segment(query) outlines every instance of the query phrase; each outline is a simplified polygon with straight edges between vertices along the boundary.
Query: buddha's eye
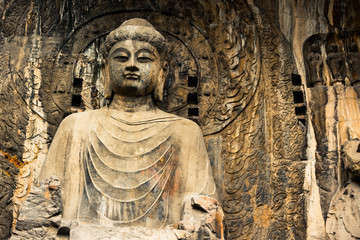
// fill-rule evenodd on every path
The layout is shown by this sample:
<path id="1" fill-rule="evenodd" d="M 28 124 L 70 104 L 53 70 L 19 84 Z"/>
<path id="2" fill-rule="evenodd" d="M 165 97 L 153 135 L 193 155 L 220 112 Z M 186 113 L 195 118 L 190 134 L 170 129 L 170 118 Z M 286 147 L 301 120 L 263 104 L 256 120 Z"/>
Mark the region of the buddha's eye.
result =
<path id="1" fill-rule="evenodd" d="M 137 60 L 142 63 L 151 62 L 153 61 L 153 59 L 149 57 L 141 56 L 143 57 L 138 57 Z"/>
<path id="2" fill-rule="evenodd" d="M 143 63 L 151 62 L 154 61 L 154 57 L 152 53 L 147 50 L 140 50 L 142 51 L 138 52 L 137 57 L 137 61 Z"/>
<path id="3" fill-rule="evenodd" d="M 117 55 L 119 56 L 114 56 L 113 59 L 120 62 L 126 62 L 128 60 L 128 56 L 122 55 Z"/>

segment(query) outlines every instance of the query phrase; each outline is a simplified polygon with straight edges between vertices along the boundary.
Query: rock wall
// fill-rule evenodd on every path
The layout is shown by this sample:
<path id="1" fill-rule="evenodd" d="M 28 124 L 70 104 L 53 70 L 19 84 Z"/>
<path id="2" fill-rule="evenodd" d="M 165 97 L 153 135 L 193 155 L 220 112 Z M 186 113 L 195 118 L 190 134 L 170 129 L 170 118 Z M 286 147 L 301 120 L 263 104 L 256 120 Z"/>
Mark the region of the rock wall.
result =
<path id="1" fill-rule="evenodd" d="M 0 159 L 0 165 L 1 169 L 0 176 L 1 181 L 0 184 L 0 216 L 1 214 L 0 223 L 0 238 L 5 239 L 10 236 L 13 219 L 13 205 L 11 200 L 13 196 L 13 192 L 16 187 L 16 182 L 15 177 L 19 172 L 18 168 L 22 165 L 17 158 L 3 152 L 1 152 Z"/>
<path id="2" fill-rule="evenodd" d="M 338 52 L 347 53 L 347 42 L 341 37 L 359 31 L 360 17 L 356 10 L 360 7 L 356 1 L 255 0 L 221 1 L 132 1 L 96 0 L 77 1 L 65 0 L 2 0 L 0 4 L 1 19 L 0 24 L 0 78 L 0 135 L 0 150 L 18 158 L 26 164 L 16 165 L 14 171 L 10 172 L 11 184 L 6 174 L 0 177 L 0 186 L 8 186 L 1 193 L 10 197 L 14 191 L 13 201 L 0 205 L 0 211 L 13 209 L 16 218 L 39 172 L 56 129 L 64 117 L 74 112 L 98 108 L 104 105 L 100 47 L 105 35 L 127 19 L 134 17 L 144 17 L 166 36 L 170 71 L 164 93 L 164 101 L 158 107 L 197 122 L 203 131 L 230 233 L 233 239 L 325 239 L 326 218 L 332 197 L 343 182 L 340 153 L 343 142 L 357 137 L 357 88 L 350 80 L 351 68 L 356 62 L 346 63 L 342 86 L 332 86 L 333 73 L 327 60 L 330 53 L 334 60 L 339 54 L 331 48 L 330 41 L 343 42 Z M 0 224 L 4 224 L 4 234 L 9 233 L 10 219 L 1 213 Z M 8 164 L 7 159 L 1 158 L 0 163 Z"/>

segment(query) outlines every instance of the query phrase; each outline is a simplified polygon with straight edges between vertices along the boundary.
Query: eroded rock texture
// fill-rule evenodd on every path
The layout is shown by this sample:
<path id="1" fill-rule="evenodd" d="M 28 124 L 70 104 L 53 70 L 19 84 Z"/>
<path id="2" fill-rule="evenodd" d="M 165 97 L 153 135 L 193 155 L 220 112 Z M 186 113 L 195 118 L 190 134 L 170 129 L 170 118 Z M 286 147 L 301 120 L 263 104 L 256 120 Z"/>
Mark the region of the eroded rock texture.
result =
<path id="1" fill-rule="evenodd" d="M 145 18 L 168 39 L 168 59 L 170 71 L 164 93 L 164 101 L 158 106 L 167 111 L 196 121 L 203 131 L 217 186 L 221 191 L 220 201 L 227 219 L 230 234 L 233 239 L 306 239 L 325 239 L 325 223 L 331 201 L 335 193 L 346 180 L 340 162 L 341 147 L 346 141 L 359 137 L 358 118 L 358 64 L 360 19 L 358 2 L 349 0 L 317 1 L 254 0 L 222 1 L 136 1 L 94 0 L 81 1 L 59 0 L 2 0 L 0 4 L 1 19 L 0 36 L 0 116 L 0 150 L 8 153 L 27 163 L 15 171 L 0 177 L 0 186 L 11 186 L 3 191 L 4 195 L 11 196 L 14 189 L 14 176 L 17 175 L 17 189 L 14 194 L 15 217 L 37 178 L 53 136 L 63 118 L 71 113 L 104 106 L 100 48 L 106 34 L 120 25 L 124 20 L 135 17 Z M 11 209 L 12 204 L 8 199 L 0 209 Z M 11 222 L 0 220 L 5 223 L 4 233 L 8 233 Z M 4 184 L 10 179 L 11 185 Z"/>
<path id="2" fill-rule="evenodd" d="M 0 170 L 1 168 L 0 177 L 1 181 L 0 182 L 0 238 L 5 239 L 9 237 L 11 233 L 11 228 L 13 220 L 13 206 L 12 202 L 13 192 L 16 186 L 15 176 L 17 175 L 19 171 L 16 165 L 17 163 L 17 159 L 12 157 L 8 154 L 0 152 Z"/>
<path id="3" fill-rule="evenodd" d="M 303 43 L 304 65 L 306 72 L 307 97 L 310 113 L 309 119 L 313 127 L 314 135 L 309 143 L 313 148 L 313 177 L 316 181 L 316 189 L 318 186 L 318 193 L 312 194 L 313 199 L 320 204 L 313 204 L 314 209 L 321 209 L 318 213 L 322 215 L 323 219 L 308 218 L 314 223 L 318 222 L 317 226 L 322 226 L 316 232 L 314 228 L 312 236 L 317 238 L 324 237 L 325 225 L 328 236 L 332 238 L 356 239 L 356 234 L 350 225 L 337 231 L 335 225 L 342 223 L 334 221 L 335 218 L 344 219 L 352 218 L 351 213 L 347 216 L 339 214 L 333 214 L 342 209 L 349 209 L 355 206 L 345 199 L 349 196 L 341 196 L 346 186 L 351 187 L 348 182 L 350 180 L 341 157 L 341 150 L 347 141 L 358 139 L 360 133 L 358 123 L 359 110 L 358 87 L 358 52 L 359 46 L 358 27 L 354 20 L 359 17 L 353 11 L 358 8 L 358 3 L 350 1 L 333 1 L 325 4 L 324 10 L 332 14 L 327 17 L 329 21 L 328 29 L 313 34 Z M 338 12 L 342 9 L 343 13 Z"/>
<path id="4" fill-rule="evenodd" d="M 11 239 L 17 240 L 24 239 L 53 239 L 56 237 L 60 223 L 62 209 L 60 193 L 60 183 L 58 179 L 51 178 L 41 183 L 40 186 L 32 186 L 32 189 L 28 196 L 26 202 L 22 206 L 16 225 L 16 229 L 13 231 Z"/>
<path id="5" fill-rule="evenodd" d="M 359 140 L 353 140 L 345 143 L 343 147 L 341 157 L 342 163 L 347 180 L 338 190 L 333 197 L 330 206 L 326 226 L 327 233 L 330 239 L 355 239 L 360 237 L 360 231 L 359 200 L 360 196 L 359 181 L 359 167 L 360 159 Z"/>
<path id="6" fill-rule="evenodd" d="M 24 74 L 13 74 L 15 80 L 22 82 L 13 86 L 29 83 L 28 95 L 24 96 L 29 122 L 24 143 L 27 152 L 16 153 L 32 163 L 31 174 L 19 179 L 27 183 L 22 186 L 28 186 L 35 180 L 52 136 L 63 118 L 72 112 L 102 106 L 102 82 L 99 67 L 101 60 L 98 52 L 103 36 L 127 19 L 133 17 L 142 17 L 147 19 L 168 38 L 170 73 L 165 91 L 165 100 L 161 108 L 198 122 L 205 135 L 217 185 L 221 192 L 221 202 L 227 218 L 230 233 L 234 239 L 293 238 L 305 238 L 305 200 L 303 192 L 304 171 L 306 163 L 304 153 L 306 143 L 305 114 L 303 101 L 294 103 L 293 92 L 303 96 L 302 82 L 293 84 L 298 79 L 289 43 L 282 36 L 277 26 L 272 25 L 260 8 L 242 1 L 228 3 L 215 1 L 206 3 L 197 1 L 181 2 L 137 2 L 93 1 L 84 3 L 65 1 L 50 2 L 46 1 L 28 1 L 20 3 L 16 1 L 5 4 L 4 13 L 10 15 L 4 19 L 4 35 L 9 43 L 7 54 L 15 51 L 14 44 L 23 48 L 15 54 L 17 62 L 7 65 Z M 20 196 L 14 200 L 24 198 Z"/>

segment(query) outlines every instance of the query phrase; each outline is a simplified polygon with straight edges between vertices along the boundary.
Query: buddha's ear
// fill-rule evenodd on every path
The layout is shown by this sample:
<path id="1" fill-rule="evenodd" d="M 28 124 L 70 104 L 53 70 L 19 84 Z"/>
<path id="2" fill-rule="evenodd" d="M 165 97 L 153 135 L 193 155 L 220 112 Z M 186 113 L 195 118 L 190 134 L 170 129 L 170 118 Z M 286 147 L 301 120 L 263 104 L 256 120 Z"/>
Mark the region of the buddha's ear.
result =
<path id="1" fill-rule="evenodd" d="M 169 71 L 168 63 L 165 61 L 163 61 L 162 64 L 162 66 L 160 74 L 157 85 L 155 89 L 154 94 L 155 100 L 160 101 L 160 103 L 163 99 L 164 84 L 165 84 L 166 77 Z"/>
<path id="2" fill-rule="evenodd" d="M 109 68 L 108 64 L 105 59 L 103 59 L 101 64 L 103 65 L 101 66 L 104 79 L 104 97 L 106 100 L 110 100 L 112 96 L 112 91 L 110 85 L 110 75 Z"/>

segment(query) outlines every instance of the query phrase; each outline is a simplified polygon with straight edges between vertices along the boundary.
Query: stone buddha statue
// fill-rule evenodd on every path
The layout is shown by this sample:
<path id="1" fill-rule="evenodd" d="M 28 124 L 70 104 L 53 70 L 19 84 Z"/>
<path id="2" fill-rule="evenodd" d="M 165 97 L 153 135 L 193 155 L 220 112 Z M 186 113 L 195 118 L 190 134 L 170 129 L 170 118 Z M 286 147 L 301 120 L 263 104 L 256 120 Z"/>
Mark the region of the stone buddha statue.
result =
<path id="1" fill-rule="evenodd" d="M 163 59 L 165 52 L 165 38 L 146 20 L 136 18 L 126 21 L 108 35 L 103 45 L 103 71 L 105 79 L 105 96 L 109 103 L 101 109 L 72 114 L 63 120 L 57 131 L 40 174 L 40 181 L 55 176 L 61 181 L 62 221 L 87 225 L 122 228 L 135 227 L 154 229 L 163 229 L 169 226 L 175 228 L 183 221 L 181 229 L 186 229 L 186 218 L 191 222 L 190 231 L 201 217 L 193 217 L 191 210 L 201 209 L 208 215 L 218 204 L 216 200 L 216 189 L 201 129 L 194 122 L 163 111 L 156 107 L 156 102 L 162 99 L 164 82 L 168 71 L 168 65 Z M 223 229 L 213 230 L 217 238 L 223 238 L 222 233 Z M 218 209 L 215 214 L 219 214 Z"/>

